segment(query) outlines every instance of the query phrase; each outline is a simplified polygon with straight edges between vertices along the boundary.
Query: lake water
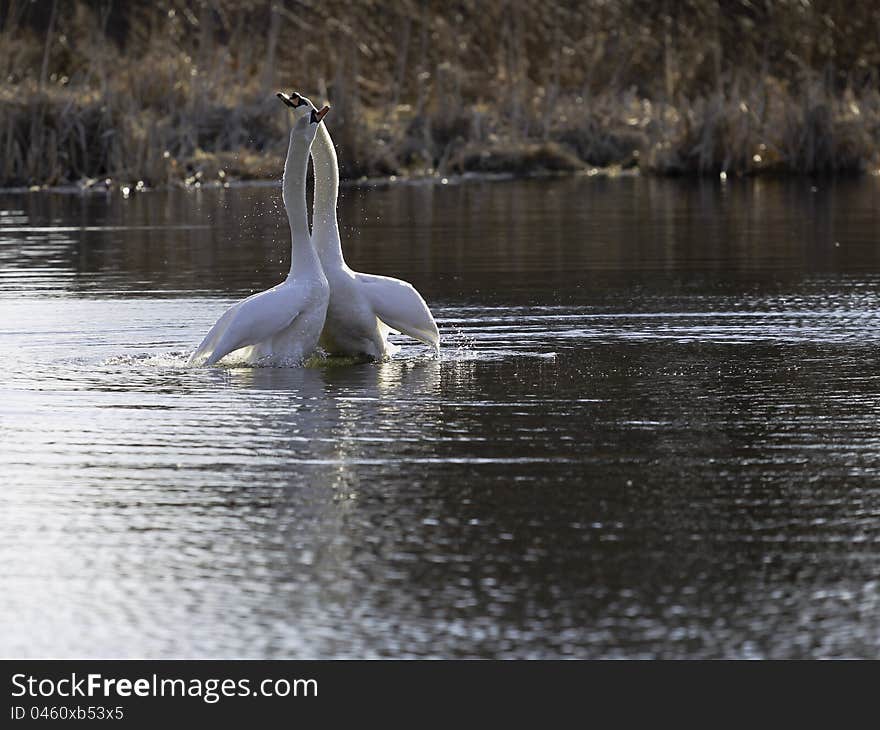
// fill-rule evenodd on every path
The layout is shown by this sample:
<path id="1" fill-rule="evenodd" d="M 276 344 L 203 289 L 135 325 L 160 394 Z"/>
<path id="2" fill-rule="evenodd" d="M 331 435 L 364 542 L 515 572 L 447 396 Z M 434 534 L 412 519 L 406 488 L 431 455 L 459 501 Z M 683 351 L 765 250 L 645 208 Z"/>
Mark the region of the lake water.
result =
<path id="1" fill-rule="evenodd" d="M 287 268 L 288 234 L 277 187 L 139 193 L 133 196 L 0 195 L 0 655 L 20 657 L 878 657 L 880 646 L 880 181 L 689 182 L 636 178 L 570 179 L 344 189 L 339 211 L 351 266 L 412 281 L 432 306 L 442 334 L 441 356 L 410 343 L 389 363 L 296 368 L 186 368 L 185 358 L 229 303 L 279 282 Z"/>

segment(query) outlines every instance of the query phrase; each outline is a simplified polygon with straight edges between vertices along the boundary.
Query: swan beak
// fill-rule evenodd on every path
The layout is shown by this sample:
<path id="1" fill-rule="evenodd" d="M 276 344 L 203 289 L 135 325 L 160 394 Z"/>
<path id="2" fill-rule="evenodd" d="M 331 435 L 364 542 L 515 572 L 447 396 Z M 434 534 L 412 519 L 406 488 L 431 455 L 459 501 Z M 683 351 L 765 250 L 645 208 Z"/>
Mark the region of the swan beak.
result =
<path id="1" fill-rule="evenodd" d="M 290 108 L 294 108 L 298 107 L 301 102 L 301 97 L 297 92 L 293 92 L 288 96 L 282 92 L 278 92 L 277 97 Z"/>
<path id="2" fill-rule="evenodd" d="M 315 112 L 315 116 L 319 124 L 324 117 L 329 111 L 330 109 L 329 105 L 324 105 L 321 109 Z"/>

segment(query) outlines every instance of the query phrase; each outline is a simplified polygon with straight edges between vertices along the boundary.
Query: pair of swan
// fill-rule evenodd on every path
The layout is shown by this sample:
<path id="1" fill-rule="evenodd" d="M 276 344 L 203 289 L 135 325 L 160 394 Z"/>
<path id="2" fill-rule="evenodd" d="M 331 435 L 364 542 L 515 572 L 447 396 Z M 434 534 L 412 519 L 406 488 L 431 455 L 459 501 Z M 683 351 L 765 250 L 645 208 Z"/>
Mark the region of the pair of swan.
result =
<path id="1" fill-rule="evenodd" d="M 285 282 L 233 305 L 219 319 L 190 358 L 190 364 L 211 366 L 233 351 L 247 364 L 299 364 L 319 346 L 329 354 L 379 360 L 397 349 L 387 338 L 390 331 L 399 331 L 438 350 L 439 334 L 433 317 L 423 298 L 409 283 L 389 277 L 359 273 L 350 269 L 343 258 L 336 211 L 339 180 L 335 148 L 323 120 L 329 108 L 318 109 L 306 98 L 294 92 L 290 96 L 279 93 L 279 98 L 292 110 L 294 118 L 282 183 L 282 196 L 291 231 L 291 270 Z M 315 189 L 311 235 L 306 207 L 306 175 L 310 153 L 314 164 Z"/>

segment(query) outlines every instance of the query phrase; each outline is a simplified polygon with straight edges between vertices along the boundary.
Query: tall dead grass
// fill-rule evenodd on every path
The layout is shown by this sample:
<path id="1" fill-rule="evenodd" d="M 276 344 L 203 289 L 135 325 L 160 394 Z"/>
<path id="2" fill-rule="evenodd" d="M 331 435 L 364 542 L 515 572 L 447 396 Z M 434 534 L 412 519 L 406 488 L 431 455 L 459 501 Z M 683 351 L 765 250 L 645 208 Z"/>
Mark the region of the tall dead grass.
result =
<path id="1" fill-rule="evenodd" d="M 272 95 L 276 89 L 294 87 L 334 105 L 328 121 L 339 146 L 343 176 L 554 171 L 614 165 L 664 174 L 841 173 L 877 168 L 880 143 L 880 6 L 829 0 L 683 0 L 673 3 L 583 1 L 463 0 L 453 5 L 437 0 L 278 1 L 164 0 L 152 3 L 122 3 L 109 0 L 0 0 L 0 186 L 142 180 L 148 185 L 277 176 L 285 148 L 288 117 Z"/>

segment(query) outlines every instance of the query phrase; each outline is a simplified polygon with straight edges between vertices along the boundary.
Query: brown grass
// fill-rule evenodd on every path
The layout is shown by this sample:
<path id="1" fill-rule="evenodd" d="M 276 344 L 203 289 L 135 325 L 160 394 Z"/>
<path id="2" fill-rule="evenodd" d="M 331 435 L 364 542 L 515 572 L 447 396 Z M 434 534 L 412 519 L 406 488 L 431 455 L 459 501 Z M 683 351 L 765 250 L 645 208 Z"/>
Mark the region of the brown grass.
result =
<path id="1" fill-rule="evenodd" d="M 880 5 L 829 0 L 682 0 L 676 3 L 465 0 L 452 6 L 439 0 L 287 2 L 168 0 L 152 3 L 123 3 L 106 0 L 0 0 L 0 186 L 112 180 L 156 185 L 277 177 L 281 169 L 289 120 L 273 91 L 293 87 L 334 106 L 328 121 L 338 145 L 343 177 L 493 172 L 524 174 L 580 170 L 586 166 L 634 167 L 657 174 L 824 174 L 876 169 L 880 144 Z"/>

